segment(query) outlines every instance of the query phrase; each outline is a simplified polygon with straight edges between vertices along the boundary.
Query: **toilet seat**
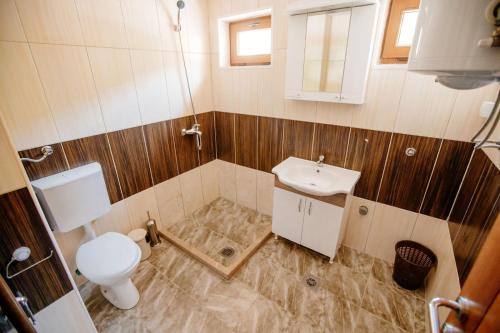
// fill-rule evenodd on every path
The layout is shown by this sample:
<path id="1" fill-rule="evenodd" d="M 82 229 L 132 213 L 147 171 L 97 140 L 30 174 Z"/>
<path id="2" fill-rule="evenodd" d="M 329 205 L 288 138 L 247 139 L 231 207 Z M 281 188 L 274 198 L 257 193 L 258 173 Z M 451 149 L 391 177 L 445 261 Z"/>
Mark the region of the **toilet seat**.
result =
<path id="1" fill-rule="evenodd" d="M 130 276 L 131 271 L 135 270 L 140 260 L 141 254 L 140 248 L 128 237 L 122 234 L 114 232 L 108 232 L 88 242 L 81 245 L 78 250 L 76 256 L 76 263 L 79 270 L 86 278 L 95 283 L 104 286 L 110 286 L 118 282 L 119 280 Z"/>

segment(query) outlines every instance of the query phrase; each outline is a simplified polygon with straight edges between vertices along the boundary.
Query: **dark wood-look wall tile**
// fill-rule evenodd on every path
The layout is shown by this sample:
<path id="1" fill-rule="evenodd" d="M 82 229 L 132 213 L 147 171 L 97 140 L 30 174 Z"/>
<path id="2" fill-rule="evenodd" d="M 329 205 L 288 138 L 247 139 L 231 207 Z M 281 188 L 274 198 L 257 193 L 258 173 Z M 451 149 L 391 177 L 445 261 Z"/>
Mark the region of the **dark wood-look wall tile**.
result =
<path id="1" fill-rule="evenodd" d="M 23 162 L 23 165 L 27 173 L 30 180 L 35 180 L 41 178 L 64 171 L 68 170 L 67 164 L 65 158 L 63 149 L 60 143 L 50 144 L 53 149 L 53 154 L 49 156 L 43 161 L 38 163 L 28 162 Z M 35 159 L 41 157 L 41 147 L 37 147 L 19 152 L 20 157 L 26 157 Z"/>
<path id="2" fill-rule="evenodd" d="M 472 196 L 470 204 L 458 231 L 453 240 L 454 253 L 461 282 L 463 284 L 485 239 L 499 212 L 500 180 L 500 172 L 492 162 L 488 160 L 486 168 L 483 168 L 483 173 Z"/>
<path id="3" fill-rule="evenodd" d="M 361 176 L 355 187 L 354 195 L 370 200 L 375 201 L 377 196 L 391 139 L 391 133 L 356 128 L 352 128 L 350 134 L 348 152 L 347 150 L 346 168 L 362 172 Z"/>
<path id="4" fill-rule="evenodd" d="M 424 201 L 420 213 L 441 219 L 446 219 L 449 214 L 455 198 L 468 165 L 473 149 L 473 143 L 447 140 L 444 140 L 440 150 Z"/>
<path id="5" fill-rule="evenodd" d="M 284 124 L 283 129 L 284 133 L 283 148 L 283 160 L 291 156 L 304 159 L 310 159 L 311 157 L 312 144 L 314 128 L 314 123 L 292 120 L 284 120 Z"/>
<path id="6" fill-rule="evenodd" d="M 113 162 L 109 145 L 105 134 L 93 136 L 65 142 L 63 144 L 70 168 L 74 168 L 97 161 L 101 165 L 111 203 L 114 203 L 122 200 L 122 196 L 117 174 Z"/>
<path id="7" fill-rule="evenodd" d="M 53 250 L 53 256 L 46 261 L 11 279 L 6 280 L 13 291 L 19 291 L 29 298 L 30 305 L 35 313 L 56 301 L 72 289 L 70 281 L 58 256 L 27 188 L 0 195 L 0 260 L 1 274 L 5 277 L 5 268 L 14 250 L 21 246 L 28 246 L 31 250 L 31 257 L 22 263 L 12 264 L 10 273 L 15 273 L 44 258 Z"/>
<path id="8" fill-rule="evenodd" d="M 193 169 L 199 166 L 199 162 L 198 151 L 196 145 L 196 137 L 193 135 L 188 135 L 182 136 L 181 132 L 183 128 L 184 129 L 190 129 L 195 122 L 193 116 L 188 116 L 180 118 L 174 119 L 171 120 L 172 124 L 173 136 L 175 147 L 179 172 L 181 174 Z"/>
<path id="9" fill-rule="evenodd" d="M 393 136 L 388 158 L 379 194 L 378 201 L 385 204 L 416 212 L 418 212 L 436 159 L 440 141 L 439 139 L 401 134 L 394 133 Z M 407 156 L 405 152 L 409 147 L 415 148 L 417 153 L 413 156 Z"/>
<path id="10" fill-rule="evenodd" d="M 156 123 L 150 124 L 144 126 L 144 131 L 151 169 L 154 183 L 158 184 L 176 176 L 179 174 L 177 164 L 176 156 L 172 134 L 171 121 L 168 120 Z"/>
<path id="11" fill-rule="evenodd" d="M 142 191 L 152 186 L 152 182 L 148 162 L 143 136 L 142 127 L 136 127 L 108 133 L 109 140 L 124 198 L 126 198 L 134 194 Z"/>
<path id="12" fill-rule="evenodd" d="M 273 167 L 280 163 L 282 161 L 283 135 L 283 119 L 264 117 L 258 117 L 258 133 L 257 137 L 258 143 L 258 169 L 270 173 Z"/>
<path id="13" fill-rule="evenodd" d="M 476 150 L 473 154 L 470 164 L 463 181 L 462 185 L 456 198 L 456 201 L 451 212 L 449 220 L 450 234 L 453 241 L 456 230 L 455 226 L 459 226 L 462 222 L 469 207 L 472 197 L 476 190 L 477 185 L 482 181 L 482 177 L 486 175 L 485 171 L 490 167 L 490 161 L 487 155 L 481 150 Z"/>
<path id="14" fill-rule="evenodd" d="M 341 167 L 344 167 L 350 129 L 349 127 L 338 126 L 325 124 L 316 124 L 314 139 L 312 159 L 317 160 L 320 155 L 324 155 L 325 158 L 324 163 Z"/>
<path id="15" fill-rule="evenodd" d="M 217 158 L 228 162 L 235 163 L 234 131 L 234 114 L 230 113 L 222 112 L 215 112 L 216 132 L 216 136 Z"/>
<path id="16" fill-rule="evenodd" d="M 202 165 L 208 163 L 216 158 L 215 137 L 215 129 L 214 112 L 209 112 L 197 115 L 197 119 L 201 126 L 202 136 L 202 149 L 200 152 L 200 164 Z"/>
<path id="17" fill-rule="evenodd" d="M 255 169 L 257 168 L 257 117 L 252 115 L 235 114 L 235 134 L 235 146 L 236 164 Z"/>

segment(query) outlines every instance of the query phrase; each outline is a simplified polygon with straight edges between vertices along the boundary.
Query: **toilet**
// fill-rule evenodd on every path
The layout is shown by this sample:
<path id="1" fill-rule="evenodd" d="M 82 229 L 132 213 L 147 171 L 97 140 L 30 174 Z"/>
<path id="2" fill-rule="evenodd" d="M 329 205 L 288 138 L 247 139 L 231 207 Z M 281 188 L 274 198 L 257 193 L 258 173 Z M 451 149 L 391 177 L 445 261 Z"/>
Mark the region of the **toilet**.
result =
<path id="1" fill-rule="evenodd" d="M 138 245 L 130 238 L 117 232 L 107 232 L 97 237 L 91 222 L 107 213 L 111 207 L 100 163 L 93 163 L 66 171 L 33 181 L 32 185 L 48 220 L 53 230 L 61 232 L 67 232 L 83 226 L 85 235 L 77 251 L 76 258 L 76 264 L 79 271 L 90 281 L 100 286 L 101 293 L 111 304 L 120 309 L 131 309 L 139 302 L 139 292 L 130 278 L 136 270 L 141 258 L 141 251 Z"/>
<path id="2" fill-rule="evenodd" d="M 141 251 L 138 245 L 128 237 L 122 234 L 114 232 L 108 232 L 92 240 L 81 245 L 78 250 L 76 256 L 76 263 L 79 270 L 87 279 L 100 286 L 101 293 L 107 300 L 118 308 L 123 309 L 129 309 L 134 307 L 137 303 L 139 299 L 139 294 L 137 289 L 131 281 L 131 276 L 135 271 L 141 259 Z"/>

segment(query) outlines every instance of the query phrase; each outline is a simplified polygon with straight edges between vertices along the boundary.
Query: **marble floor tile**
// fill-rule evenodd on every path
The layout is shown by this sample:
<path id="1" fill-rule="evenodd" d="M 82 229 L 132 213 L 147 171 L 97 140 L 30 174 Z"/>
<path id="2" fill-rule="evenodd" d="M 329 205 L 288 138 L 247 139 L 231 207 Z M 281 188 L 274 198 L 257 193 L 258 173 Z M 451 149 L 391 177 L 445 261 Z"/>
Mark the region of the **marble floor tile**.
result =
<path id="1" fill-rule="evenodd" d="M 333 294 L 339 297 L 345 298 L 347 300 L 359 305 L 361 302 L 368 280 L 368 276 L 364 273 L 354 271 L 341 264 L 335 262 L 331 264 L 328 264 L 328 268 L 322 277 L 322 287 L 326 289 Z"/>
<path id="2" fill-rule="evenodd" d="M 370 333 L 374 332 L 395 333 L 403 333 L 405 332 L 394 325 L 390 322 L 380 318 L 367 311 L 363 309 L 360 309 L 358 316 L 356 320 L 355 333 Z"/>
<path id="3" fill-rule="evenodd" d="M 366 254 L 350 248 L 345 246 L 340 246 L 335 257 L 335 261 L 351 269 L 356 272 L 370 274 L 371 270 L 373 264 L 374 258 Z"/>
<path id="4" fill-rule="evenodd" d="M 259 296 L 247 311 L 247 314 L 242 319 L 237 328 L 237 333 L 257 333 L 266 332 L 270 333 L 287 332 L 292 324 L 292 316 L 275 303 L 261 296 Z"/>
<path id="5" fill-rule="evenodd" d="M 369 278 L 361 306 L 366 310 L 386 320 L 391 322 L 400 328 L 409 332 L 413 332 L 417 322 L 422 322 L 422 311 L 425 307 L 424 302 L 415 296 L 407 293 L 396 290 L 390 285 L 382 283 L 371 277 Z"/>
<path id="6" fill-rule="evenodd" d="M 168 231 L 226 267 L 239 260 L 239 256 L 249 247 L 268 233 L 271 225 L 271 218 L 248 208 L 244 207 L 225 199 L 220 198 L 194 212 L 191 216 L 169 227 Z M 236 252 L 232 257 L 225 257 L 220 254 L 220 250 L 227 246 L 232 247 Z"/>
<path id="7" fill-rule="evenodd" d="M 401 292 L 406 293 L 410 295 L 414 295 L 422 299 L 425 299 L 425 287 L 422 287 L 414 291 L 407 290 L 401 287 L 394 281 L 392 277 L 393 271 L 393 266 L 387 262 L 378 258 L 374 258 L 374 260 L 371 272 L 372 276 L 377 280 L 383 283 L 388 284 L 395 288 L 397 290 Z"/>
<path id="8" fill-rule="evenodd" d="M 88 283 L 81 290 L 82 295 L 99 332 L 201 332 L 206 333 L 245 332 L 350 333 L 376 332 L 401 333 L 422 333 L 426 331 L 424 291 L 411 292 L 399 287 L 392 280 L 392 267 L 387 263 L 346 247 L 341 246 L 333 264 L 328 264 L 328 258 L 284 239 L 267 240 L 230 280 L 226 280 L 166 240 L 153 248 L 151 256 L 140 264 L 132 279 L 142 296 L 134 309 L 120 310 L 111 305 L 101 294 L 98 286 Z M 234 246 L 239 252 L 245 249 L 244 234 L 248 235 L 270 225 L 271 218 L 223 199 L 219 199 L 200 209 L 182 223 L 170 227 L 172 231 L 187 241 L 201 248 L 214 258 L 218 257 L 218 250 L 225 245 Z M 313 288 L 307 286 L 305 278 L 312 275 L 318 279 L 319 285 Z"/>
<path id="9" fill-rule="evenodd" d="M 210 287 L 205 297 L 202 302 L 204 309 L 224 322 L 229 327 L 236 329 L 239 324 L 246 315 L 247 311 L 257 298 L 259 294 L 241 282 L 233 280 L 234 281 L 223 281 Z"/>

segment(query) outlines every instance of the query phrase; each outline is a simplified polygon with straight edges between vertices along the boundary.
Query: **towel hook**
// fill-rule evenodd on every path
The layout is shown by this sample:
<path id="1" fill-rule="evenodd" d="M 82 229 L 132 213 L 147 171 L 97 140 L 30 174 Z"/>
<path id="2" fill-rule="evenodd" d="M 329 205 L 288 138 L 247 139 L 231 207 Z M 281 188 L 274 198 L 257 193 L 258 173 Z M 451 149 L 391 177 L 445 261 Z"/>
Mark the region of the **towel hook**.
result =
<path id="1" fill-rule="evenodd" d="M 32 250 L 28 247 L 23 246 L 18 248 L 12 253 L 12 257 L 6 267 L 6 275 L 7 279 L 11 279 L 20 274 L 30 269 L 47 260 L 51 258 L 53 254 L 53 250 L 51 250 L 49 255 L 26 268 L 22 269 L 22 270 L 11 275 L 9 272 L 10 265 L 17 261 L 23 261 L 27 260 L 30 256 Z"/>
<path id="2" fill-rule="evenodd" d="M 47 146 L 43 146 L 41 149 L 42 156 L 36 159 L 34 159 L 26 157 L 21 158 L 21 161 L 25 161 L 29 162 L 38 163 L 44 160 L 49 156 L 53 154 L 53 148 L 49 145 L 45 145 Z"/>

